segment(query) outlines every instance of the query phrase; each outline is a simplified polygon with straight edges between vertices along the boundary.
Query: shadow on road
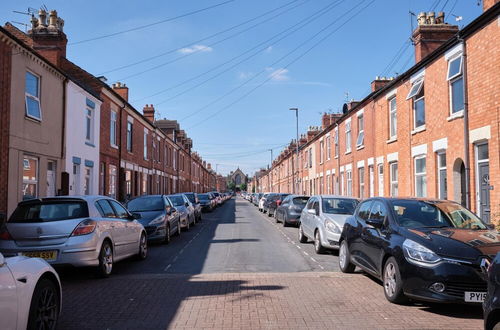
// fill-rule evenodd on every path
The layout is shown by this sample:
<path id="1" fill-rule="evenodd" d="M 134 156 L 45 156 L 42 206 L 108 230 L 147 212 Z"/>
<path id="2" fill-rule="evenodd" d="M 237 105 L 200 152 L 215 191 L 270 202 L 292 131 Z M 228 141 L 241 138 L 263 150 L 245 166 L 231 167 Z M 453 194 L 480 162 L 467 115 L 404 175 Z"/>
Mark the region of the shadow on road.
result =
<path id="1" fill-rule="evenodd" d="M 112 276 L 107 279 L 96 279 L 93 269 L 67 269 L 59 270 L 63 286 L 63 309 L 59 324 L 59 329 L 122 329 L 126 328 L 143 329 L 164 329 L 171 326 L 176 315 L 184 308 L 187 301 L 200 298 L 202 304 L 204 297 L 231 295 L 232 301 L 249 299 L 265 295 L 267 291 L 285 289 L 281 286 L 249 285 L 243 280 L 227 280 L 216 274 L 213 280 L 197 275 L 202 273 L 211 243 L 259 242 L 259 239 L 248 238 L 236 239 L 214 239 L 217 228 L 221 225 L 236 224 L 236 203 L 243 202 L 232 199 L 210 214 L 205 214 L 203 221 L 187 233 L 183 234 L 169 245 L 154 245 L 150 246 L 148 259 L 142 262 L 127 260 L 116 264 Z M 184 273 L 166 272 L 172 264 Z M 189 321 L 176 319 L 177 322 Z"/>

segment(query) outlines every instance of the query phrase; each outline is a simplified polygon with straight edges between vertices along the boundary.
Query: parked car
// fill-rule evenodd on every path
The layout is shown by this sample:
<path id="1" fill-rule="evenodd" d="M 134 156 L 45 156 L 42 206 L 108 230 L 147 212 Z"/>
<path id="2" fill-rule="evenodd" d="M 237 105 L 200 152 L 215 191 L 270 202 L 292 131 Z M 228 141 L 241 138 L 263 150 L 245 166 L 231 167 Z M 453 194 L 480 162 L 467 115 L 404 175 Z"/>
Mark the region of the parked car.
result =
<path id="1" fill-rule="evenodd" d="M 483 304 L 484 316 L 484 326 L 485 330 L 491 330 L 500 328 L 500 253 L 497 253 L 495 258 L 490 265 L 485 261 L 481 266 L 483 271 L 486 271 L 487 285 L 487 294 L 485 300 Z"/>
<path id="2" fill-rule="evenodd" d="M 340 236 L 344 224 L 347 218 L 353 214 L 359 202 L 356 198 L 330 195 L 317 195 L 311 197 L 308 201 L 301 214 L 298 233 L 300 242 L 304 243 L 311 239 L 314 241 L 315 252 L 319 254 L 326 252 L 327 249 L 338 249 L 339 245 Z"/>
<path id="3" fill-rule="evenodd" d="M 186 230 L 189 230 L 191 225 L 196 225 L 196 219 L 194 215 L 194 208 L 187 198 L 184 194 L 174 194 L 172 195 L 167 195 L 167 197 L 171 203 L 176 209 L 180 216 L 181 229 L 182 228 Z"/>
<path id="4" fill-rule="evenodd" d="M 202 210 L 202 212 L 211 212 L 215 207 L 213 200 L 212 198 L 211 200 L 210 194 L 206 193 L 204 194 L 198 194 L 198 199 L 199 199 Z"/>
<path id="5" fill-rule="evenodd" d="M 217 206 L 223 205 L 222 204 L 222 199 L 219 193 L 220 192 L 212 191 L 214 192 L 210 192 L 214 195 L 216 202 Z"/>
<path id="6" fill-rule="evenodd" d="M 277 208 L 282 202 L 289 194 L 287 193 L 277 193 L 279 194 L 275 194 L 267 203 L 268 216 L 270 217 L 275 216 L 275 212 Z"/>
<path id="7" fill-rule="evenodd" d="M 62 300 L 62 293 L 60 279 L 54 269 L 45 261 L 39 258 L 31 258 L 20 256 L 5 258 L 0 252 L 0 317 L 2 329 L 56 329 L 58 318 L 61 312 Z"/>
<path id="8" fill-rule="evenodd" d="M 269 193 L 264 200 L 262 204 L 262 211 L 263 213 L 267 213 L 268 212 L 268 208 L 270 201 L 278 194 L 274 193 Z"/>
<path id="9" fill-rule="evenodd" d="M 266 199 L 269 194 L 270 193 L 260 193 L 257 199 L 258 201 L 258 207 L 259 211 L 263 212 L 263 205 L 266 200 Z"/>
<path id="10" fill-rule="evenodd" d="M 29 200 L 20 202 L 8 221 L 0 231 L 0 251 L 6 256 L 22 255 L 32 257 L 39 257 L 54 265 L 93 266 L 97 267 L 99 274 L 106 278 L 111 274 L 114 263 L 118 261 L 134 255 L 143 260 L 147 257 L 147 235 L 143 226 L 136 220 L 139 215 L 133 215 L 117 201 L 111 198 L 103 196 L 78 196 L 72 197 L 62 196 Z"/>
<path id="11" fill-rule="evenodd" d="M 276 210 L 275 215 L 276 222 L 281 222 L 285 227 L 289 225 L 297 225 L 300 221 L 300 216 L 303 209 L 307 203 L 309 197 L 301 195 L 287 195 L 281 203 Z"/>
<path id="12" fill-rule="evenodd" d="M 198 194 L 193 192 L 187 192 L 189 193 L 184 193 L 184 194 L 188 199 L 193 206 L 194 208 L 194 212 L 197 223 L 198 222 L 202 220 L 202 207 L 198 198 Z"/>
<path id="13" fill-rule="evenodd" d="M 382 280 L 385 296 L 390 302 L 401 303 L 409 298 L 434 302 L 479 303 L 483 301 L 486 290 L 486 283 L 481 274 L 481 264 L 489 262 L 500 249 L 500 236 L 498 232 L 491 229 L 474 214 L 459 204 L 451 201 L 410 198 L 371 198 L 361 202 L 354 215 L 347 220 L 341 235 L 339 258 L 340 269 L 344 272 L 352 272 L 356 266 Z"/>
<path id="14" fill-rule="evenodd" d="M 132 214 L 138 214 L 141 216 L 138 220 L 144 227 L 146 231 L 148 240 L 153 241 L 161 241 L 167 244 L 170 242 L 172 234 L 180 235 L 181 230 L 180 221 L 180 215 L 165 195 L 147 195 L 137 197 L 127 202 L 126 206 Z"/>

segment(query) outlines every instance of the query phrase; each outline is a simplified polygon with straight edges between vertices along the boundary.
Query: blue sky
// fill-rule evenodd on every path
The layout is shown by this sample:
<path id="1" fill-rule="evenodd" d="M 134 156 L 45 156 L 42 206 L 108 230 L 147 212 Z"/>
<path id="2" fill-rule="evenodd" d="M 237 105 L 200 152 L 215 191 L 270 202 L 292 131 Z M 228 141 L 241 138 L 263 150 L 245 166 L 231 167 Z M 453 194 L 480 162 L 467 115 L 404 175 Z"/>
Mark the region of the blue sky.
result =
<path id="1" fill-rule="evenodd" d="M 238 167 L 249 174 L 270 163 L 270 148 L 275 156 L 295 135 L 295 116 L 290 107 L 299 107 L 299 131 L 304 133 L 309 125 L 319 126 L 322 112 L 339 111 L 346 99 L 362 99 L 370 91 L 370 83 L 377 75 L 392 76 L 414 65 L 413 46 L 407 42 L 416 20 L 408 13 L 444 9 L 447 22 L 461 26 L 467 24 L 483 12 L 476 0 L 235 0 L 208 10 L 178 19 L 110 37 L 79 43 L 81 41 L 146 25 L 224 2 L 223 0 L 183 1 L 86 1 L 46 0 L 42 2 L 18 0 L 0 2 L 0 21 L 29 22 L 29 17 L 12 12 L 26 11 L 28 7 L 39 8 L 43 3 L 49 10 L 56 9 L 65 22 L 65 31 L 69 40 L 67 57 L 94 75 L 105 75 L 110 84 L 117 81 L 128 84 L 131 103 L 141 112 L 145 104 L 154 104 L 159 118 L 177 119 L 193 140 L 195 149 L 224 175 Z M 398 61 L 387 69 L 389 62 L 399 53 Z M 238 25 L 230 31 L 219 33 Z M 457 22 L 457 15 L 463 18 Z"/>

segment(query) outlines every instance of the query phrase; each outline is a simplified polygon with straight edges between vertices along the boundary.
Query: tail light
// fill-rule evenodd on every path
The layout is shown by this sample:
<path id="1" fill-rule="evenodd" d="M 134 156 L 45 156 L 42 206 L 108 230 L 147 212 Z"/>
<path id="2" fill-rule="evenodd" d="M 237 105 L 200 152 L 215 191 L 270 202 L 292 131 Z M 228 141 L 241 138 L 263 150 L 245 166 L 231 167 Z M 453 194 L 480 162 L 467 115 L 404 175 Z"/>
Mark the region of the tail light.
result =
<path id="1" fill-rule="evenodd" d="M 73 231 L 71 235 L 72 236 L 77 236 L 86 235 L 91 233 L 95 230 L 97 223 L 96 221 L 88 219 L 86 219 L 78 224 Z"/>
<path id="2" fill-rule="evenodd" d="M 276 204 L 277 204 L 278 207 L 281 203 L 281 200 L 277 200 Z"/>
<path id="3" fill-rule="evenodd" d="M 7 230 L 8 229 L 4 228 L 0 231 L 0 240 L 13 240 L 13 238 Z"/>

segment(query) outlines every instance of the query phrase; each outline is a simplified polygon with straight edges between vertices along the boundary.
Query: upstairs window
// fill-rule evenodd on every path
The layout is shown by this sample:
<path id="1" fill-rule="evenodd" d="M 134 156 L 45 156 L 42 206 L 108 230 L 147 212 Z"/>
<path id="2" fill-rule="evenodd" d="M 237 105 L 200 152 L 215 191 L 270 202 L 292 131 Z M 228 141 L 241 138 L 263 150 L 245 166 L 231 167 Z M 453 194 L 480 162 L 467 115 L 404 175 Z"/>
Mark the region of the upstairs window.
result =
<path id="1" fill-rule="evenodd" d="M 334 132 L 334 157 L 338 157 L 339 151 L 339 144 L 338 133 L 338 129 L 336 128 Z"/>
<path id="2" fill-rule="evenodd" d="M 389 101 L 389 136 L 392 140 L 393 139 L 397 137 L 397 108 L 396 97 L 392 97 Z"/>
<path id="3" fill-rule="evenodd" d="M 327 153 L 326 151 L 327 156 L 327 160 L 330 160 L 331 158 L 331 140 L 329 135 L 326 139 Z"/>
<path id="4" fill-rule="evenodd" d="M 413 99 L 413 129 L 417 129 L 425 127 L 425 107 L 424 84 L 424 79 L 422 78 L 414 82 L 406 99 Z"/>
<path id="5" fill-rule="evenodd" d="M 357 138 L 356 145 L 358 148 L 363 146 L 364 144 L 364 115 L 362 114 L 357 117 L 358 127 L 358 134 Z"/>
<path id="6" fill-rule="evenodd" d="M 320 163 L 321 165 L 324 161 L 324 141 L 320 141 Z"/>
<path id="7" fill-rule="evenodd" d="M 312 148 L 310 148 L 309 151 L 309 168 L 312 168 Z"/>
<path id="8" fill-rule="evenodd" d="M 132 152 L 133 140 L 133 123 L 129 121 L 127 123 L 127 150 L 128 152 Z"/>
<path id="9" fill-rule="evenodd" d="M 346 147 L 346 153 L 352 152 L 351 151 L 351 123 L 349 120 L 345 125 L 345 129 Z"/>
<path id="10" fill-rule="evenodd" d="M 145 160 L 149 159 L 148 158 L 148 146 L 147 141 L 148 137 L 148 133 L 145 129 L 144 133 L 143 146 L 144 151 L 144 155 L 143 155 Z"/>
<path id="11" fill-rule="evenodd" d="M 110 142 L 111 146 L 117 146 L 117 140 L 116 135 L 117 129 L 117 114 L 115 111 L 111 111 L 110 124 Z"/>
<path id="12" fill-rule="evenodd" d="M 447 79 L 449 83 L 450 97 L 450 107 L 451 115 L 458 113 L 464 110 L 464 86 L 462 70 L 463 63 L 463 59 L 462 55 L 448 61 L 448 68 Z"/>
<path id="13" fill-rule="evenodd" d="M 41 120 L 40 93 L 40 78 L 32 73 L 30 72 L 26 72 L 25 81 L 25 104 L 26 116 L 39 120 Z"/>

